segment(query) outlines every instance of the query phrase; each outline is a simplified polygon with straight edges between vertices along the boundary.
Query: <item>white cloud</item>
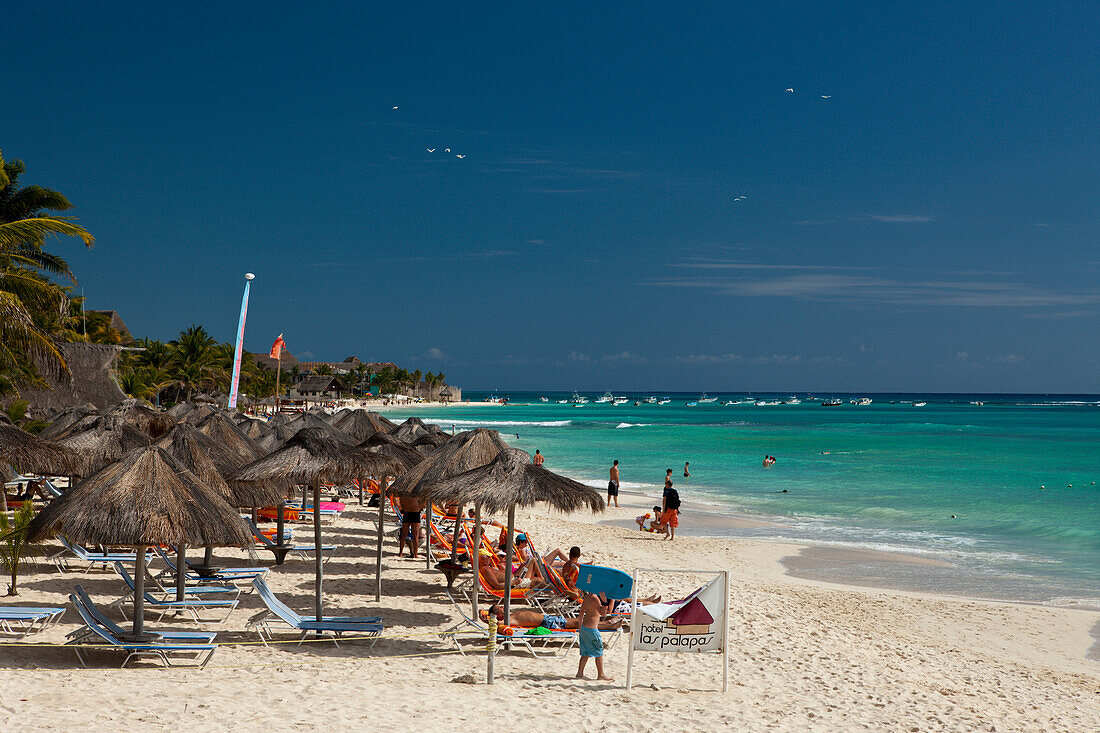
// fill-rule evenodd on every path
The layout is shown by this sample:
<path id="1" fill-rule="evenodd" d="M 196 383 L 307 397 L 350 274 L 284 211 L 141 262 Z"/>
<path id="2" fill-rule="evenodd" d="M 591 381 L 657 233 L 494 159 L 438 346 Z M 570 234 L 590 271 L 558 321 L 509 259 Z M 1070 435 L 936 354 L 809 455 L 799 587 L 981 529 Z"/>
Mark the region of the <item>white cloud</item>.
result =
<path id="1" fill-rule="evenodd" d="M 586 362 L 591 361 L 591 357 L 586 354 L 578 352 L 574 350 L 566 357 L 568 361 L 575 362 Z"/>
<path id="2" fill-rule="evenodd" d="M 933 220 L 933 216 L 906 214 L 892 214 L 890 215 L 869 215 L 869 218 L 876 221 L 887 223 L 925 223 Z"/>
<path id="3" fill-rule="evenodd" d="M 606 362 L 615 362 L 619 361 L 634 362 L 643 362 L 647 360 L 643 357 L 633 353 L 625 349 L 622 353 L 606 355 L 601 359 Z"/>
<path id="4" fill-rule="evenodd" d="M 425 359 L 442 361 L 447 359 L 447 356 L 440 348 L 434 347 L 427 350 L 424 355 Z"/>
<path id="5" fill-rule="evenodd" d="M 1022 364 L 1025 360 L 1024 356 L 1016 354 L 1005 354 L 1007 355 L 994 356 L 992 360 L 995 364 L 1014 365 Z"/>

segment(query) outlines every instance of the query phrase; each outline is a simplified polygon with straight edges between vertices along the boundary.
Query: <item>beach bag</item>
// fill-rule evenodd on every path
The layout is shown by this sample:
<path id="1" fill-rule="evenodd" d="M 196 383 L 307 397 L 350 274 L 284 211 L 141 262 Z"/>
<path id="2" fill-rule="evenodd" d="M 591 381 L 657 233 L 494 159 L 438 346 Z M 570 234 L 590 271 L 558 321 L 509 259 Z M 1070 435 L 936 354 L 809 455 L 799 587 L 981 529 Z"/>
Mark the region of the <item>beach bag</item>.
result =
<path id="1" fill-rule="evenodd" d="M 675 489 L 670 488 L 666 490 L 666 508 L 671 509 L 678 510 L 681 504 L 678 493 Z"/>

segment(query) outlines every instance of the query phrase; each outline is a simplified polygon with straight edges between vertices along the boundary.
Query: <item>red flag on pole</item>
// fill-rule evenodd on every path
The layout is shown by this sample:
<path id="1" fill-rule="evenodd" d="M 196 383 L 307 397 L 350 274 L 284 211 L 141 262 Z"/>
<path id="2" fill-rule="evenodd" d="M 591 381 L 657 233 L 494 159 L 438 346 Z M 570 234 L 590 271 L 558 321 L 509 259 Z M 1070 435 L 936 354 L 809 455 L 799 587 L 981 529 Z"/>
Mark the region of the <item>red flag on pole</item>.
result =
<path id="1" fill-rule="evenodd" d="M 278 360 L 281 358 L 281 350 L 286 346 L 283 338 L 283 334 L 280 334 L 271 347 L 270 358 Z"/>

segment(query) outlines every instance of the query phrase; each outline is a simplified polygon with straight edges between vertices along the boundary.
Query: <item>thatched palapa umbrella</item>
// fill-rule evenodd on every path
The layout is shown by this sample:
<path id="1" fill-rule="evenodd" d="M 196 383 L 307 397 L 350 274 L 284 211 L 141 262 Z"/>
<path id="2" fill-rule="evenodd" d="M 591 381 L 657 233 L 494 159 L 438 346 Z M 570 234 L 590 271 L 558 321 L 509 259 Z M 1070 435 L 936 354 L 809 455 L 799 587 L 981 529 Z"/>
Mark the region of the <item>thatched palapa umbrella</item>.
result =
<path id="1" fill-rule="evenodd" d="M 504 622 L 509 624 L 512 581 L 513 542 L 515 509 L 544 501 L 563 512 L 572 512 L 586 507 L 595 512 L 604 510 L 604 501 L 598 490 L 554 473 L 542 467 L 531 464 L 529 454 L 518 449 L 506 448 L 488 465 L 430 484 L 424 492 L 428 500 L 453 503 L 474 503 L 478 509 L 485 509 L 492 513 L 507 511 L 507 546 L 505 563 Z M 471 549 L 473 563 L 478 567 L 478 545 Z"/>
<path id="2" fill-rule="evenodd" d="M 281 448 L 269 455 L 243 467 L 231 476 L 232 480 L 243 482 L 261 482 L 275 480 L 284 480 L 299 484 L 311 484 L 313 488 L 315 555 L 315 607 L 317 621 L 322 619 L 322 588 L 323 578 L 320 518 L 320 485 L 322 481 L 340 482 L 392 469 L 392 459 L 372 455 L 356 447 L 339 441 L 329 433 L 316 427 L 302 429 Z"/>
<path id="3" fill-rule="evenodd" d="M 136 551 L 133 638 L 143 639 L 143 610 L 146 548 L 151 545 L 188 543 L 248 547 L 252 535 L 236 510 L 215 493 L 203 487 L 195 476 L 164 450 L 153 445 L 129 452 L 121 461 L 109 465 L 70 488 L 35 517 L 28 528 L 28 541 L 38 541 L 59 533 L 81 544 L 132 545 Z"/>
<path id="4" fill-rule="evenodd" d="M 166 412 L 155 410 L 134 399 L 128 399 L 104 414 L 110 416 L 130 425 L 147 434 L 152 440 L 156 440 L 168 431 L 175 424 L 176 420 Z"/>
<path id="5" fill-rule="evenodd" d="M 83 466 L 78 475 L 89 475 L 110 464 L 120 460 L 124 455 L 137 448 L 151 445 L 149 435 L 128 423 L 122 422 L 116 417 L 107 415 L 97 417 L 91 428 L 68 436 L 58 441 L 60 445 L 70 449 L 83 458 Z"/>
<path id="6" fill-rule="evenodd" d="M 358 409 L 346 413 L 335 420 L 332 425 L 345 433 L 359 444 L 376 433 L 389 433 L 393 428 L 392 422 L 387 420 L 377 413 Z"/>
<path id="7" fill-rule="evenodd" d="M 274 504 L 280 502 L 285 495 L 287 486 L 269 486 L 261 484 L 229 485 L 224 477 L 246 463 L 226 446 L 215 441 L 190 424 L 182 422 L 172 428 L 156 445 L 165 450 L 196 476 L 202 486 L 217 493 L 233 507 Z M 183 600 L 184 593 L 186 546 L 182 544 L 178 546 L 177 563 L 177 600 Z M 205 552 L 204 563 L 199 572 L 212 571 L 213 546 L 207 545 Z"/>
<path id="8" fill-rule="evenodd" d="M 70 449 L 48 440 L 41 439 L 3 420 L 0 424 L 0 464 L 9 464 L 23 473 L 35 473 L 45 475 L 60 475 L 71 476 L 82 472 L 83 462 L 79 455 Z M 0 511 L 7 511 L 7 503 L 5 493 L 0 486 Z"/>
<path id="9" fill-rule="evenodd" d="M 395 428 L 390 431 L 393 436 L 408 443 L 411 443 L 422 435 L 429 433 L 428 427 L 421 418 L 412 416 Z"/>
<path id="10" fill-rule="evenodd" d="M 425 498 L 424 491 L 433 483 L 488 464 L 502 451 L 508 448 L 497 431 L 483 428 L 477 428 L 455 435 L 429 457 L 397 480 L 391 488 L 392 492 L 398 495 L 412 495 Z M 457 520 L 452 541 L 452 559 L 456 558 L 459 526 L 462 522 Z M 431 556 L 428 550 L 426 564 L 431 567 Z M 429 509 L 425 516 L 430 516 L 431 502 L 427 501 Z"/>
<path id="11" fill-rule="evenodd" d="M 64 436 L 71 426 L 90 415 L 96 414 L 94 408 L 86 405 L 69 406 L 49 419 L 49 425 L 38 436 L 44 439 L 57 439 Z"/>
<path id="12" fill-rule="evenodd" d="M 233 422 L 220 412 L 216 412 L 209 415 L 196 425 L 199 430 L 219 443 L 223 444 L 247 462 L 251 462 L 264 453 L 255 442 L 249 439 Z"/>

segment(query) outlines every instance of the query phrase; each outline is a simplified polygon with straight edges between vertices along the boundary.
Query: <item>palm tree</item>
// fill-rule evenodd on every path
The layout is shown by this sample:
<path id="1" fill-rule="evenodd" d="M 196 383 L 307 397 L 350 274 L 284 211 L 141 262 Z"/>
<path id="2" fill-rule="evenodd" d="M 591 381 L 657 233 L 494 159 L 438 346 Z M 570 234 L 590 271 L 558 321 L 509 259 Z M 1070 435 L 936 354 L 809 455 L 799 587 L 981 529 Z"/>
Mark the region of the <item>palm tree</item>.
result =
<path id="1" fill-rule="evenodd" d="M 220 353 L 216 350 L 218 344 L 201 326 L 193 325 L 180 333 L 178 338 L 169 343 L 172 348 L 170 364 L 173 375 L 180 389 L 186 389 L 186 400 L 190 400 L 194 390 L 213 387 L 216 383 L 216 378 L 223 370 L 219 362 Z"/>
<path id="2" fill-rule="evenodd" d="M 73 275 L 64 259 L 43 250 L 45 239 L 50 236 L 77 236 L 89 247 L 95 241 L 91 234 L 68 219 L 53 216 L 46 212 L 69 209 L 72 205 L 59 192 L 35 186 L 18 187 L 18 177 L 26 170 L 22 162 L 6 163 L 0 154 L 0 391 L 13 391 L 21 384 L 42 384 L 30 356 L 37 356 L 48 369 L 57 374 L 64 372 L 66 367 L 59 345 L 64 337 L 64 320 L 60 315 L 68 312 L 68 292 L 49 277 L 56 276 L 75 282 Z"/>

